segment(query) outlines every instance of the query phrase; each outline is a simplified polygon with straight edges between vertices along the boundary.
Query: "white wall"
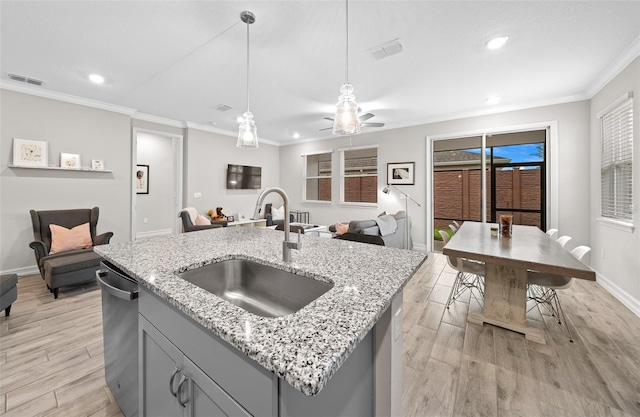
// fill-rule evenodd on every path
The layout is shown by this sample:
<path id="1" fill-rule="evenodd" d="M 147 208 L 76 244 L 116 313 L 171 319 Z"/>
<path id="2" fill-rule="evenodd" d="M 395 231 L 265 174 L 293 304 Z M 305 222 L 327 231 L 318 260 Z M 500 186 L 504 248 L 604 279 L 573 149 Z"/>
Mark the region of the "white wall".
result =
<path id="1" fill-rule="evenodd" d="M 590 121 L 591 133 L 590 138 L 591 162 L 590 189 L 592 197 L 590 207 L 591 243 L 592 250 L 591 265 L 599 272 L 598 281 L 640 316 L 640 185 L 640 144 L 638 140 L 640 133 L 640 58 L 637 58 L 593 97 L 591 101 Z M 601 143 L 600 122 L 596 115 L 617 99 L 631 90 L 634 94 L 634 153 L 633 157 L 634 169 L 633 177 L 634 185 L 634 220 L 635 230 L 631 232 L 610 228 L 597 220 L 601 213 L 600 168 L 600 149 Z"/>
<path id="2" fill-rule="evenodd" d="M 184 188 L 183 203 L 184 207 L 194 206 L 200 214 L 205 214 L 210 210 L 215 210 L 218 206 L 223 208 L 223 213 L 228 216 L 237 216 L 238 212 L 245 213 L 248 219 L 252 216 L 260 190 L 226 190 L 226 170 L 228 164 L 234 164 L 256 166 L 262 167 L 262 191 L 266 188 L 279 185 L 280 167 L 279 147 L 261 143 L 258 149 L 240 149 L 236 147 L 236 138 L 189 128 L 186 133 L 184 160 Z M 266 201 L 276 201 L 274 197 L 269 196 Z M 202 193 L 200 198 L 194 197 L 194 193 Z"/>
<path id="3" fill-rule="evenodd" d="M 171 232 L 177 216 L 173 205 L 174 183 L 174 166 L 173 143 L 172 137 L 145 132 L 137 132 L 137 164 L 149 165 L 149 194 L 136 194 L 136 234 L 148 235 L 165 231 Z"/>
<path id="4" fill-rule="evenodd" d="M 559 155 L 553 157 L 559 157 L 558 184 L 559 213 L 558 226 L 561 233 L 573 236 L 575 244 L 590 244 L 589 213 L 584 208 L 589 206 L 590 192 L 588 179 L 590 174 L 589 147 L 589 101 L 577 102 L 434 123 L 399 129 L 378 131 L 374 130 L 352 137 L 353 146 L 378 144 L 378 189 L 382 190 L 386 182 L 387 162 L 415 162 L 416 176 L 415 185 L 399 187 L 422 204 L 422 209 L 409 202 L 409 212 L 412 218 L 412 237 L 417 248 L 425 247 L 426 239 L 426 221 L 432 217 L 431 208 L 425 207 L 426 195 L 426 136 L 490 129 L 541 122 L 557 121 Z M 339 169 L 336 152 L 333 167 L 334 176 L 332 185 L 333 201 L 332 206 L 320 206 L 302 203 L 303 170 L 301 154 L 348 147 L 349 137 L 338 137 L 325 140 L 286 146 L 281 148 L 280 182 L 291 198 L 293 207 L 300 206 L 311 213 L 311 222 L 328 225 L 341 221 L 372 218 L 384 210 L 394 212 L 405 207 L 404 200 L 399 200 L 394 190 L 389 196 L 379 192 L 378 208 L 339 207 Z"/>
<path id="5" fill-rule="evenodd" d="M 2 110 L 0 124 L 0 272 L 14 271 L 19 272 L 35 268 L 35 260 L 32 249 L 28 245 L 33 239 L 29 209 L 42 210 L 100 207 L 98 233 L 114 231 L 113 241 L 128 241 L 130 233 L 130 171 L 131 157 L 130 134 L 130 117 L 127 115 L 1 89 L 0 94 L 0 103 Z M 48 141 L 49 164 L 59 166 L 61 152 L 81 154 L 82 166 L 88 167 L 91 159 L 101 159 L 112 173 L 75 172 L 8 168 L 8 163 L 12 162 L 12 137 Z"/>

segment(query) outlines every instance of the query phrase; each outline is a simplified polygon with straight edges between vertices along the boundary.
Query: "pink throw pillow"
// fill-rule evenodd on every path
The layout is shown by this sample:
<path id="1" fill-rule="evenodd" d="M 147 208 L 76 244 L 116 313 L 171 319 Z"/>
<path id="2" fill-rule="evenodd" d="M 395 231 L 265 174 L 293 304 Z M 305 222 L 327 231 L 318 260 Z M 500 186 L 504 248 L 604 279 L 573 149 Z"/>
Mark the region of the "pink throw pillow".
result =
<path id="1" fill-rule="evenodd" d="M 198 214 L 196 218 L 196 220 L 195 224 L 198 225 L 209 225 L 211 224 L 210 220 L 205 217 L 205 216 Z"/>
<path id="2" fill-rule="evenodd" d="M 337 224 L 336 222 L 336 234 L 341 235 L 348 232 L 349 224 L 343 224 L 338 222 Z"/>
<path id="3" fill-rule="evenodd" d="M 93 244 L 90 233 L 90 227 L 88 222 L 69 229 L 55 224 L 50 224 L 50 228 L 52 237 L 51 249 L 48 253 L 53 254 L 73 250 L 88 248 L 92 247 Z"/>

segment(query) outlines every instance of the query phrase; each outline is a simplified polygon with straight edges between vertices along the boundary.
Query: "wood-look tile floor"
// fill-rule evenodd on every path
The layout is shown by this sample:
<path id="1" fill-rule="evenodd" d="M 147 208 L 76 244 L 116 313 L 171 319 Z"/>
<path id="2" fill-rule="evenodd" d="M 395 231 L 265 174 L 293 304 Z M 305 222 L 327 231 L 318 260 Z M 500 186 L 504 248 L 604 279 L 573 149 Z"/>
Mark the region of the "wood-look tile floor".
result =
<path id="1" fill-rule="evenodd" d="M 574 286 L 560 294 L 574 337 L 571 344 L 552 317 L 539 314 L 535 307 L 529 314 L 529 325 L 540 327 L 545 333 L 547 345 L 526 341 L 522 335 L 489 325 L 480 326 L 467 323 L 466 315 L 481 307 L 467 294 L 447 311 L 444 306 L 456 275 L 441 254 L 432 253 L 404 290 L 404 416 L 462 417 L 493 416 L 578 416 L 611 417 L 640 416 L 640 319 L 595 283 L 578 280 Z M 38 275 L 19 278 L 18 299 L 14 304 L 10 318 L 0 317 L 0 416 L 123 416 L 104 382 L 100 289 L 95 284 L 61 289 L 59 299 L 55 301 Z"/>

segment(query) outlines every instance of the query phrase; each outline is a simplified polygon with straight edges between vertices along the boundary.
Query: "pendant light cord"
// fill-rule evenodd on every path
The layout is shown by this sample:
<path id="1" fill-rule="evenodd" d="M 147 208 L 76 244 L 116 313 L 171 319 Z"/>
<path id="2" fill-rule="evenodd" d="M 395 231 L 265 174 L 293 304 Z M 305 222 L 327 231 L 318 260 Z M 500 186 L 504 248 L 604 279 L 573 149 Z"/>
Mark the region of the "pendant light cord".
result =
<path id="1" fill-rule="evenodd" d="M 249 112 L 249 80 L 250 82 L 249 73 L 250 64 L 249 43 L 249 27 L 250 25 L 248 21 L 247 24 L 247 112 Z"/>
<path id="2" fill-rule="evenodd" d="M 348 79 L 349 53 L 349 13 L 348 0 L 346 0 L 346 38 L 345 59 L 346 64 L 345 69 L 345 83 L 349 83 Z"/>

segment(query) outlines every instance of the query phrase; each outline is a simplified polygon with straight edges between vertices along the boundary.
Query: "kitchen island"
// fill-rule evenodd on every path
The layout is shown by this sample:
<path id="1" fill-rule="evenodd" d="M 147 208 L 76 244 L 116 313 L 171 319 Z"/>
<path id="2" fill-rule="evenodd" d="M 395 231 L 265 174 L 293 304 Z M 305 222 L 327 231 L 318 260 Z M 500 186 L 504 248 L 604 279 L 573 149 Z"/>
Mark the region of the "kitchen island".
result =
<path id="1" fill-rule="evenodd" d="M 292 262 L 282 262 L 282 233 L 266 229 L 250 228 L 221 228 L 129 243 L 118 243 L 94 248 L 96 252 L 137 280 L 141 286 L 140 308 L 150 305 L 147 318 L 141 310 L 141 333 L 146 328 L 152 333 L 157 330 L 176 333 L 174 337 L 166 337 L 171 343 L 192 349 L 178 334 L 192 325 L 211 338 L 231 361 L 242 358 L 274 385 L 269 389 L 276 397 L 268 414 L 281 415 L 299 413 L 288 401 L 310 402 L 329 392 L 332 384 L 341 385 L 340 391 L 357 388 L 358 373 L 363 371 L 354 352 L 360 349 L 363 353 L 357 355 L 370 370 L 373 391 L 359 397 L 369 397 L 376 415 L 395 415 L 400 403 L 402 372 L 401 359 L 402 341 L 401 324 L 402 288 L 426 258 L 425 253 L 301 235 L 302 249 L 292 251 Z M 230 259 L 244 259 L 310 278 L 331 283 L 333 288 L 296 312 L 285 316 L 272 318 L 254 315 L 180 278 L 179 273 Z M 229 385 L 214 378 L 216 383 L 236 401 L 232 380 Z M 198 358 L 193 365 L 206 372 L 208 359 L 197 352 Z M 169 317 L 168 308 L 175 310 L 181 328 L 164 324 L 174 320 Z M 237 401 L 250 414 L 264 415 L 265 408 L 253 408 Z M 354 375 L 339 376 L 340 367 L 349 368 Z M 179 374 L 174 386 L 172 379 L 172 394 L 179 389 Z M 323 411 L 308 409 L 310 415 L 321 415 Z M 141 393 L 145 392 L 144 384 L 150 377 L 141 379 Z M 140 372 L 144 374 L 145 360 L 141 358 Z M 323 403 L 332 402 L 333 398 L 326 398 Z M 349 367 L 351 355 L 355 364 Z"/>

